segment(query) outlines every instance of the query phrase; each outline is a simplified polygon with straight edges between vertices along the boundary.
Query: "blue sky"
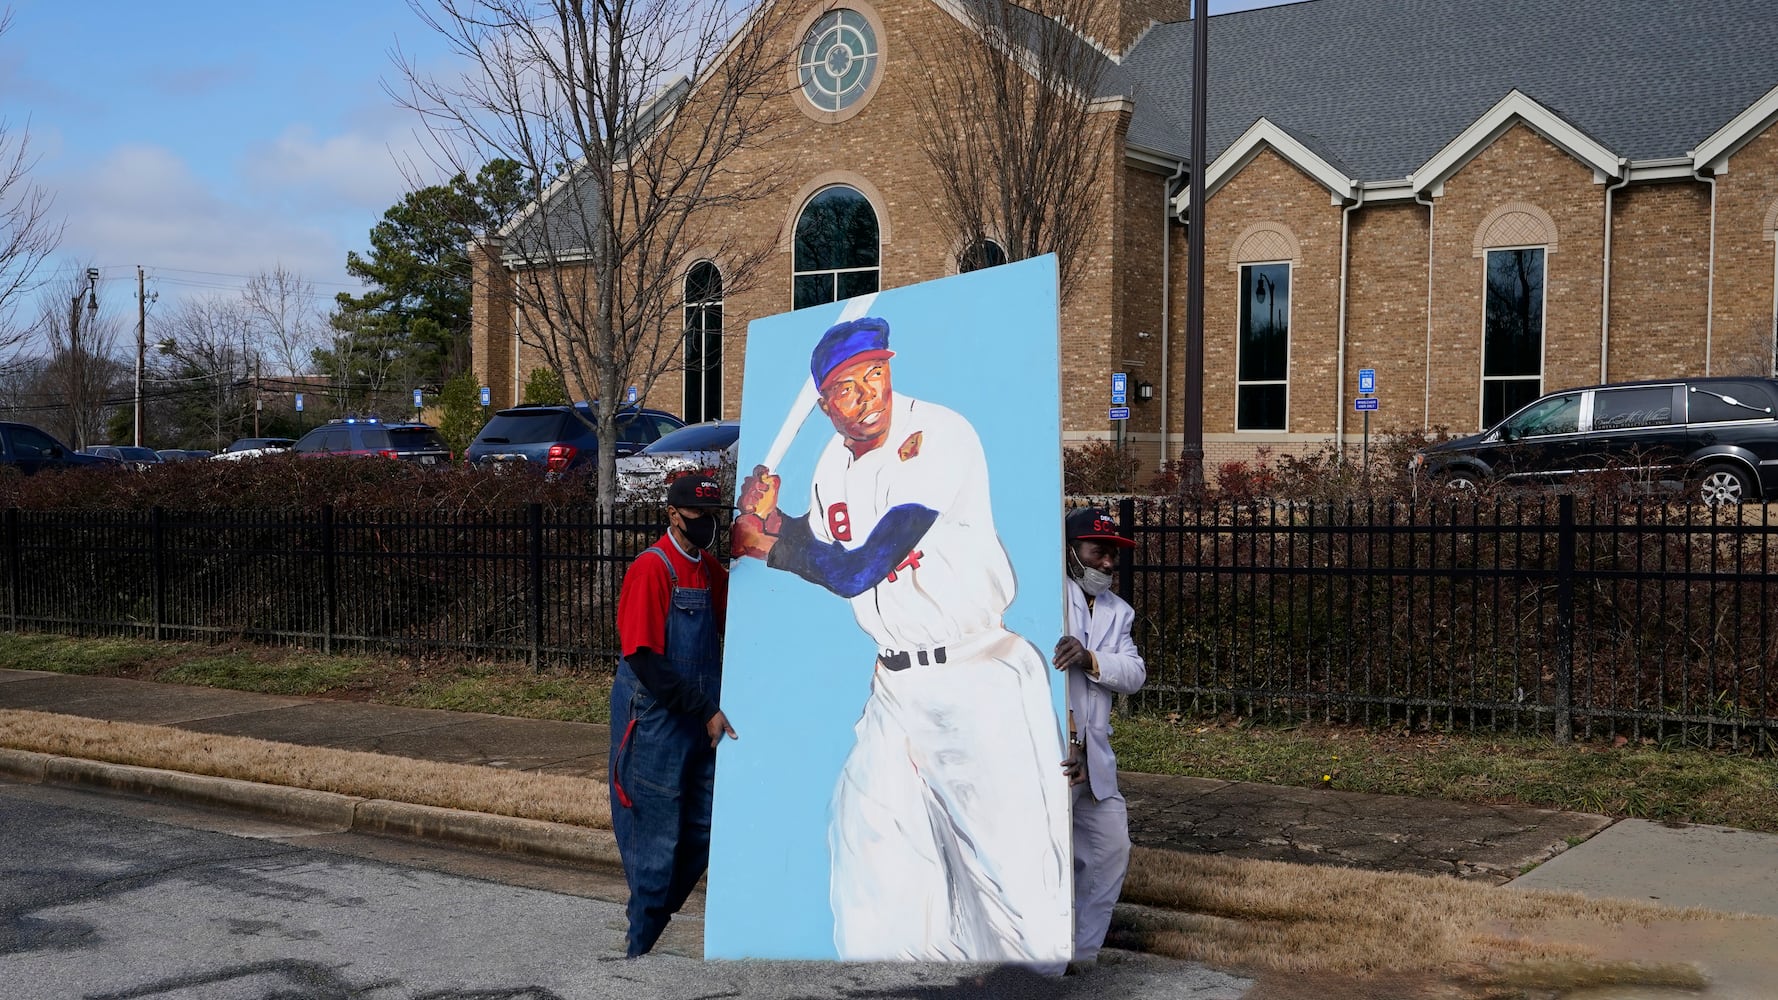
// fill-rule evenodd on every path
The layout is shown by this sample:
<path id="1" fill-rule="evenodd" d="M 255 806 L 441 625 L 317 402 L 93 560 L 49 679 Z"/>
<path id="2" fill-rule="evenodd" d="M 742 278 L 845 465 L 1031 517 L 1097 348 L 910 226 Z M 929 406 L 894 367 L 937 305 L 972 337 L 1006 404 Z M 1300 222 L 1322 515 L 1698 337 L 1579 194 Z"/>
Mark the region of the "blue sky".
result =
<path id="1" fill-rule="evenodd" d="M 0 0 L 14 12 L 11 30 L 0 38 L 0 116 L 17 129 L 28 124 L 34 151 L 40 156 L 32 180 L 55 194 L 55 212 L 67 220 L 59 263 L 100 265 L 107 281 L 133 279 L 136 264 L 144 265 L 162 298 L 237 289 L 251 273 L 282 264 L 313 281 L 324 298 L 358 286 L 344 274 L 345 253 L 366 248 L 368 228 L 410 187 L 400 163 L 410 163 L 426 183 L 437 180 L 412 114 L 397 108 L 384 87 L 399 80 L 390 52 L 397 46 L 429 67 L 452 66 L 446 47 L 402 0 L 321 0 L 276 4 L 255 0 L 93 0 L 77 5 L 51 0 Z M 1275 4 L 1279 0 L 1212 0 L 1213 13 Z"/>

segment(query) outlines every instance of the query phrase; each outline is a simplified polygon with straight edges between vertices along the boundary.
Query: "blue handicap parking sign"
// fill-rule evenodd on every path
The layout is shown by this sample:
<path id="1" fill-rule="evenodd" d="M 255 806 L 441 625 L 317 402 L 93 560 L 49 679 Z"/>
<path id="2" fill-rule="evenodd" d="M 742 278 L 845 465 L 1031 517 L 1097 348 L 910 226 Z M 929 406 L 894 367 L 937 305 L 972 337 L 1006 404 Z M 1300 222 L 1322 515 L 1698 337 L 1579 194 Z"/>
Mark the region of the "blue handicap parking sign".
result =
<path id="1" fill-rule="evenodd" d="M 1358 377 L 1358 391 L 1363 394 L 1370 394 L 1375 392 L 1376 378 L 1374 369 L 1364 368 L 1359 370 Z"/>

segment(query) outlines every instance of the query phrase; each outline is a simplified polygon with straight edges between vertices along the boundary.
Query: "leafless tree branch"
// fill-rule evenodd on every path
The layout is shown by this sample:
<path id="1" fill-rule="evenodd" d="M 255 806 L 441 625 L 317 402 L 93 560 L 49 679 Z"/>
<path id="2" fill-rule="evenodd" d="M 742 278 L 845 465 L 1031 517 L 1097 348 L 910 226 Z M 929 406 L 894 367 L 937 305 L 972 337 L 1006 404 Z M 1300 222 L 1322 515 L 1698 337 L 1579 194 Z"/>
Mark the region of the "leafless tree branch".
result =
<path id="1" fill-rule="evenodd" d="M 999 243 L 1009 261 L 1056 253 L 1064 299 L 1078 283 L 1095 229 L 1102 177 L 1112 133 L 1093 103 L 1109 61 L 1078 33 L 1075 27 L 1092 23 L 1095 0 L 951 0 L 963 24 L 930 40 L 919 52 L 922 86 L 916 97 L 920 147 L 941 181 L 943 215 L 955 227 L 966 254 L 976 253 L 985 239 Z"/>
<path id="2" fill-rule="evenodd" d="M 14 324 L 18 302 L 35 288 L 38 268 L 58 246 L 64 226 L 50 217 L 53 196 L 27 179 L 36 161 L 31 153 L 28 128 L 13 128 L 9 122 L 0 118 L 0 372 L 15 364 L 19 348 L 28 335 L 29 329 Z M 11 22 L 11 9 L 0 11 L 0 37 L 4 36 Z"/>
<path id="3" fill-rule="evenodd" d="M 517 161 L 533 178 L 554 178 L 506 229 L 502 249 L 513 276 L 512 291 L 524 336 L 563 376 L 572 396 L 617 402 L 624 387 L 636 384 L 644 395 L 680 358 L 684 277 L 694 248 L 718 262 L 728 294 L 752 287 L 775 242 L 713 223 L 741 206 L 774 193 L 782 185 L 776 172 L 746 167 L 738 155 L 783 123 L 786 102 L 771 100 L 787 91 L 794 46 L 785 44 L 783 28 L 796 13 L 790 3 L 736 4 L 714 0 L 601 0 L 410 0 L 420 17 L 474 67 L 460 80 L 436 80 L 409 60 L 399 64 L 406 88 L 397 99 L 421 116 L 440 158 L 460 171 L 497 156 Z M 615 501 L 615 405 L 599 407 L 598 503 L 608 513 Z"/>

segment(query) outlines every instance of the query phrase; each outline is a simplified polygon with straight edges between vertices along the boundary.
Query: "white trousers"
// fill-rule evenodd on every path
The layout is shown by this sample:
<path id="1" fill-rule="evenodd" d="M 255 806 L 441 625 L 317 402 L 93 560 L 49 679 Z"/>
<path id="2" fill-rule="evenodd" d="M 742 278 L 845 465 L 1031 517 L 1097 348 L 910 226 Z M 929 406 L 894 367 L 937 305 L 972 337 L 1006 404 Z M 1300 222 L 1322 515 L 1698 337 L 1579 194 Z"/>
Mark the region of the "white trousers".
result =
<path id="1" fill-rule="evenodd" d="M 1068 789 L 1060 766 L 1065 753 L 1061 729 L 1050 700 L 1046 662 L 1033 645 L 1015 634 L 1002 632 L 947 652 L 948 662 L 891 671 L 877 666 L 871 690 L 835 791 L 830 829 L 831 893 L 837 953 L 843 960 L 1000 961 L 1048 962 L 1066 959 L 1071 950 Z"/>
<path id="2" fill-rule="evenodd" d="M 1099 801 L 1085 785 L 1074 786 L 1072 830 L 1073 844 L 1074 939 L 1072 961 L 1095 962 L 1101 949 L 1128 870 L 1131 846 L 1128 832 L 1127 805 L 1121 793 Z M 1034 963 L 1030 970 L 1045 975 L 1062 975 L 1066 962 Z"/>

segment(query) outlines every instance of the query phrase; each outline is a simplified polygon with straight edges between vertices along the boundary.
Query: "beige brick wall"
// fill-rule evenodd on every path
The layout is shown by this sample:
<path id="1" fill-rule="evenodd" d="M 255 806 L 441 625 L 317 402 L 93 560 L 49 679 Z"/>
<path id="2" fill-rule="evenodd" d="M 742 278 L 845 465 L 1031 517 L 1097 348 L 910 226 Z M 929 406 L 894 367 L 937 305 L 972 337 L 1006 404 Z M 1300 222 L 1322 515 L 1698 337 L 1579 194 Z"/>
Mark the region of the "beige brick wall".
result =
<path id="1" fill-rule="evenodd" d="M 1289 442 L 1288 434 L 1331 434 L 1334 426 L 1333 402 L 1336 373 L 1340 224 L 1340 209 L 1332 205 L 1327 189 L 1268 148 L 1213 195 L 1207 205 L 1205 288 L 1205 433 L 1235 433 L 1237 338 L 1239 315 L 1239 270 L 1230 265 L 1239 241 L 1257 224 L 1276 224 L 1293 237 L 1299 257 L 1291 269 L 1288 413 L 1285 432 L 1239 432 L 1256 443 Z M 1181 316 L 1184 310 L 1183 275 L 1176 300 Z"/>
<path id="2" fill-rule="evenodd" d="M 472 369 L 479 384 L 490 387 L 491 403 L 505 406 L 515 397 L 512 376 L 512 353 L 513 347 L 511 282 L 498 260 L 499 245 L 495 243 L 474 245 L 469 252 L 472 279 L 471 356 Z"/>
<path id="3" fill-rule="evenodd" d="M 1435 199 L 1430 423 L 1462 434 L 1478 429 L 1480 422 L 1485 263 L 1474 251 L 1478 230 L 1496 208 L 1512 203 L 1527 203 L 1547 213 L 1556 227 L 1557 249 L 1545 256 L 1544 391 L 1597 382 L 1602 304 L 1603 186 L 1594 182 L 1592 170 L 1521 124 L 1510 129 L 1446 181 L 1443 195 Z"/>
<path id="4" fill-rule="evenodd" d="M 1610 344 L 1606 377 L 1612 382 L 1703 374 L 1705 341 L 1709 240 L 1709 194 L 1706 185 L 1686 180 L 1666 183 L 1630 186 L 1613 193 L 1613 210 Z"/>
<path id="5" fill-rule="evenodd" d="M 1714 302 L 1710 370 L 1712 374 L 1771 374 L 1773 335 L 1774 244 L 1764 238 L 1764 229 L 1778 200 L 1778 129 L 1769 127 L 1729 159 L 1728 169 L 1716 178 L 1717 207 Z"/>
<path id="6" fill-rule="evenodd" d="M 1376 370 L 1380 408 L 1372 416 L 1372 433 L 1382 433 L 1392 428 L 1421 428 L 1426 403 L 1427 263 L 1428 257 L 1427 208 L 1412 202 L 1387 202 L 1360 207 L 1352 213 L 1349 236 L 1348 329 L 1346 397 L 1349 401 L 1356 393 L 1357 370 L 1366 367 Z M 1362 415 L 1352 411 L 1346 402 L 1348 439 L 1360 429 Z"/>

